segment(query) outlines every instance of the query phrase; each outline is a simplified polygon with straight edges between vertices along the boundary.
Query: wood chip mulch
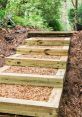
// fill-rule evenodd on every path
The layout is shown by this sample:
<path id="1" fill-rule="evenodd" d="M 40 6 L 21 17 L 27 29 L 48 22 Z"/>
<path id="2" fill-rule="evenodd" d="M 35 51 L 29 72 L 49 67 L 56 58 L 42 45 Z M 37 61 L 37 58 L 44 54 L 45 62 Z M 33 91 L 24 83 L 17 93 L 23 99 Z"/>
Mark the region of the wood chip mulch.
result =
<path id="1" fill-rule="evenodd" d="M 9 73 L 19 73 L 32 74 L 45 75 L 55 75 L 56 74 L 58 69 L 48 68 L 34 67 L 21 67 L 17 66 L 19 67 L 15 66 L 11 66 L 10 68 L 4 71 L 4 72 Z"/>
<path id="2" fill-rule="evenodd" d="M 69 56 L 69 60 L 67 70 L 65 81 L 63 93 L 61 102 L 60 107 L 59 113 L 59 117 L 82 117 L 82 31 L 80 32 L 76 32 L 72 38 L 71 40 L 70 51 Z"/>
<path id="3" fill-rule="evenodd" d="M 49 99 L 49 97 L 53 88 L 49 87 L 41 87 L 33 86 L 23 85 L 25 86 L 21 85 L 14 85 L 0 84 L 0 97 L 12 98 L 23 99 L 37 101 L 48 101 Z"/>

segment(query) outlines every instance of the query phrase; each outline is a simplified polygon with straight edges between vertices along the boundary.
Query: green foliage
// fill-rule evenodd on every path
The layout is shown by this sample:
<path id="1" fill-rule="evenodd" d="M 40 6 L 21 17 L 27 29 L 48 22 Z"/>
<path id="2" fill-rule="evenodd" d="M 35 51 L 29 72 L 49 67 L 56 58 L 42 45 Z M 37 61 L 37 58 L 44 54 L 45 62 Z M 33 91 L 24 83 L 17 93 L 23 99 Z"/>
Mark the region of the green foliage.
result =
<path id="1" fill-rule="evenodd" d="M 72 8 L 72 10 L 71 8 L 68 14 L 70 23 L 74 24 L 75 11 L 76 10 Z"/>
<path id="2" fill-rule="evenodd" d="M 0 28 L 3 24 L 3 22 L 2 24 L 3 20 L 5 14 L 5 10 L 1 9 L 0 10 Z"/>
<path id="3" fill-rule="evenodd" d="M 17 14 L 19 11 L 19 5 L 20 1 L 19 3 L 20 0 L 9 0 L 7 5 L 6 8 L 6 13 L 5 11 L 6 16 L 11 15 L 12 16 L 17 15 Z"/>
<path id="4" fill-rule="evenodd" d="M 61 1 L 63 0 L 41 0 L 39 8 L 41 9 L 43 18 L 47 21 L 48 25 L 54 29 L 55 30 L 61 30 L 60 26 L 61 27 L 60 25 L 60 20 L 59 22 L 60 16 L 60 11 Z M 57 28 L 57 26 L 58 26 L 58 27 Z"/>
<path id="5" fill-rule="evenodd" d="M 4 9 L 0 9 L 0 20 L 2 20 L 5 14 L 5 10 Z"/>
<path id="6" fill-rule="evenodd" d="M 55 19 L 53 21 L 52 19 L 49 23 L 49 25 L 51 28 L 52 26 L 55 31 L 59 31 L 62 30 L 62 27 L 59 21 Z"/>
<path id="7" fill-rule="evenodd" d="M 16 24 L 19 24 L 24 26 L 28 26 L 32 27 L 31 26 L 35 28 L 46 29 L 51 29 L 53 28 L 55 30 L 61 30 L 60 19 L 60 10 L 61 2 L 64 0 L 8 0 L 7 7 L 6 5 L 5 19 L 10 18 L 12 18 Z"/>
<path id="8" fill-rule="evenodd" d="M 69 20 L 72 26 L 73 24 L 73 27 L 75 23 L 74 19 L 75 21 L 75 11 L 77 15 L 77 24 L 81 24 L 82 26 L 82 4 L 80 4 L 80 5 L 77 10 L 77 11 L 73 8 L 74 9 L 70 9 L 68 16 L 69 16 Z"/>
<path id="9" fill-rule="evenodd" d="M 6 8 L 6 5 L 8 0 L 0 0 L 0 8 Z"/>
<path id="10" fill-rule="evenodd" d="M 18 16 L 14 16 L 13 19 L 15 23 L 23 26 L 27 26 L 41 29 L 49 29 L 51 28 L 47 27 L 47 23 L 45 24 L 44 25 L 43 19 L 38 16 L 35 17 L 34 15 L 34 18 L 32 14 L 32 17 L 28 18 L 26 18 Z"/>
<path id="11" fill-rule="evenodd" d="M 77 12 L 78 16 L 78 23 L 82 25 L 82 3 L 79 7 Z"/>

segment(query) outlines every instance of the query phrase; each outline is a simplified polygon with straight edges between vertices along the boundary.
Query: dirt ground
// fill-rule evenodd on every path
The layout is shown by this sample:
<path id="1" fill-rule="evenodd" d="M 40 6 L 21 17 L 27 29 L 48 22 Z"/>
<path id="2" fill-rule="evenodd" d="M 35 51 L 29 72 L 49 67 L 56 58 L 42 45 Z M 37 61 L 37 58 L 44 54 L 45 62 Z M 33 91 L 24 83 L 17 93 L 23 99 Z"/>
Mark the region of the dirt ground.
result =
<path id="1" fill-rule="evenodd" d="M 24 28 L 20 26 L 17 26 L 13 29 L 6 29 L 8 30 L 4 29 L 0 29 L 0 65 L 1 67 L 4 63 L 4 57 L 9 55 L 15 53 L 15 50 L 18 45 L 23 43 L 25 38 L 27 38 L 27 33 L 29 29 Z"/>
<path id="2" fill-rule="evenodd" d="M 73 36 L 71 40 L 70 50 L 69 55 L 69 59 L 68 63 L 66 76 L 65 80 L 63 93 L 60 106 L 59 113 L 59 117 L 82 117 L 82 31 L 80 32 L 76 32 Z"/>
<path id="3" fill-rule="evenodd" d="M 76 32 L 73 36 L 71 40 L 69 56 L 69 58 L 67 70 L 64 86 L 63 94 L 62 97 L 59 110 L 59 117 L 82 117 L 82 31 L 78 32 Z M 4 63 L 4 56 L 7 56 L 11 54 L 15 53 L 15 50 L 18 45 L 24 42 L 24 39 L 27 38 L 27 33 L 29 29 L 23 28 L 19 26 L 18 25 L 15 29 L 11 30 L 0 29 L 0 55 L 1 53 L 0 61 L 0 65 L 1 67 Z M 0 117 L 23 117 L 21 116 L 16 116 L 12 115 L 8 116 L 9 115 L 1 115 Z"/>

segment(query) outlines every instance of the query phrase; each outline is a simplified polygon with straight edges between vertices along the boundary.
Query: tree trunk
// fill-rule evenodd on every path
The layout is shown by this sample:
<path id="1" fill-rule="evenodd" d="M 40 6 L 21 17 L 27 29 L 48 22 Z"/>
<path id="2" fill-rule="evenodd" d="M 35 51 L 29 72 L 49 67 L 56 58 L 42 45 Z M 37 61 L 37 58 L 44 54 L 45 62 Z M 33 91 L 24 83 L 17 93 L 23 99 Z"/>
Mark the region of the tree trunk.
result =
<path id="1" fill-rule="evenodd" d="M 71 0 L 75 10 L 75 15 L 74 20 L 75 26 L 74 24 L 74 29 L 77 30 L 78 17 L 77 16 L 78 4 L 78 0 Z"/>

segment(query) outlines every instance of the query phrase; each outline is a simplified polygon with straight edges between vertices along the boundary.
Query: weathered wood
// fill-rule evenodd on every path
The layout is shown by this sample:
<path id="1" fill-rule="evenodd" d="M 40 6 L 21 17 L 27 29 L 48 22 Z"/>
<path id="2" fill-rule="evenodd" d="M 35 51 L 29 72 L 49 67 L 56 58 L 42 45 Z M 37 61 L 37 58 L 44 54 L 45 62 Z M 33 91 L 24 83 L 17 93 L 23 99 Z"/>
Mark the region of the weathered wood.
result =
<path id="1" fill-rule="evenodd" d="M 33 38 L 30 38 L 25 40 L 25 45 L 34 46 L 34 45 L 37 46 L 68 46 L 70 43 L 70 38 L 60 38 L 62 37 L 58 38 L 46 38 L 37 37 Z"/>
<path id="2" fill-rule="evenodd" d="M 44 55 L 58 56 L 67 56 L 68 54 L 69 46 L 65 46 L 60 48 L 55 47 L 51 48 L 52 47 L 45 47 L 47 48 L 43 47 L 39 47 L 35 46 L 33 47 L 23 46 L 19 46 L 17 49 L 16 53 L 19 54 L 31 54 Z"/>
<path id="3" fill-rule="evenodd" d="M 25 115 L 39 117 L 57 117 L 57 111 L 59 106 L 62 90 L 60 89 L 55 89 L 53 95 L 51 94 L 52 96 L 50 96 L 50 98 L 52 97 L 53 100 L 53 101 L 46 102 L 42 101 L 38 101 L 26 100 L 21 99 L 7 98 L 0 97 L 0 112 L 7 113 L 22 115 Z"/>
<path id="4" fill-rule="evenodd" d="M 53 31 L 49 32 L 45 31 L 29 31 L 28 33 L 28 37 L 71 37 L 72 36 L 74 32 L 73 31 L 69 32 L 64 32 L 66 31 L 62 32 L 64 31 Z"/>
<path id="5" fill-rule="evenodd" d="M 5 73 L 5 70 L 7 70 L 7 66 L 3 67 L 4 71 L 3 72 L 1 67 L 0 72 L 0 83 L 13 84 L 21 84 L 26 85 L 26 84 L 30 85 L 41 86 L 49 86 L 53 87 L 54 86 L 58 88 L 62 88 L 63 87 L 63 83 L 64 79 L 65 71 L 64 69 L 58 69 L 57 73 L 53 75 L 41 75 L 29 74 L 15 73 Z M 9 70 L 9 65 L 8 68 Z"/>
<path id="6" fill-rule="evenodd" d="M 21 57 L 21 55 L 18 56 L 18 54 L 16 58 L 16 55 L 13 56 L 7 57 L 6 58 L 5 63 L 6 65 L 19 66 L 28 66 L 32 67 L 36 66 L 40 67 L 44 67 L 49 68 L 47 67 L 52 68 L 56 68 L 65 69 L 66 68 L 66 64 L 68 57 L 67 56 L 63 56 L 59 59 L 45 59 L 31 58 L 27 58 Z"/>

